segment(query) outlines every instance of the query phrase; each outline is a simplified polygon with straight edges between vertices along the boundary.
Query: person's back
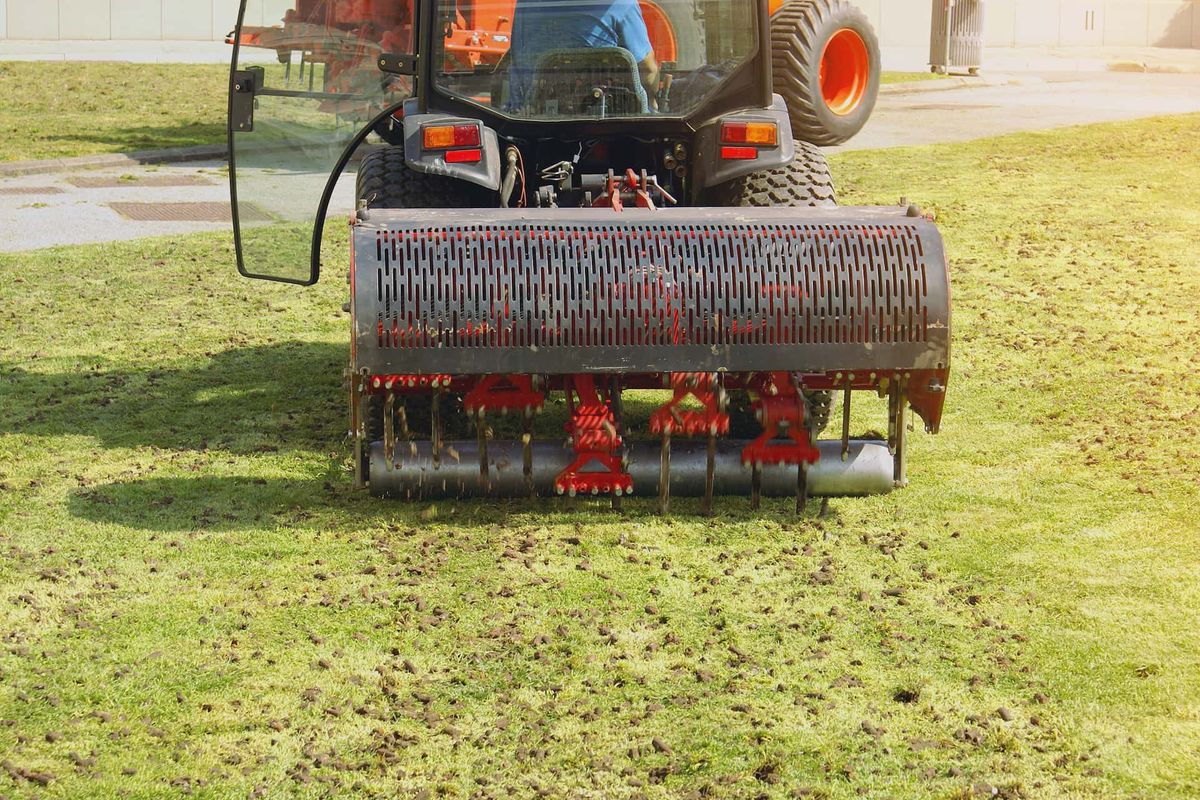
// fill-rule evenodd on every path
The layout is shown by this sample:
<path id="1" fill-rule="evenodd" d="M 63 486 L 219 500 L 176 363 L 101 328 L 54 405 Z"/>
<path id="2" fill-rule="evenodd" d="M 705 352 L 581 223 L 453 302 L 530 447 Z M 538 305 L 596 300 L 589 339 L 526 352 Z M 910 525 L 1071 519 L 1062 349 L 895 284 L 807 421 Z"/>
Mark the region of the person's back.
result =
<path id="1" fill-rule="evenodd" d="M 522 107 L 527 101 L 535 70 L 541 57 L 553 50 L 564 49 L 621 47 L 629 51 L 640 66 L 644 79 L 651 66 L 655 80 L 658 71 L 647 29 L 638 0 L 517 0 L 514 16 L 513 27 L 510 103 L 515 107 Z"/>

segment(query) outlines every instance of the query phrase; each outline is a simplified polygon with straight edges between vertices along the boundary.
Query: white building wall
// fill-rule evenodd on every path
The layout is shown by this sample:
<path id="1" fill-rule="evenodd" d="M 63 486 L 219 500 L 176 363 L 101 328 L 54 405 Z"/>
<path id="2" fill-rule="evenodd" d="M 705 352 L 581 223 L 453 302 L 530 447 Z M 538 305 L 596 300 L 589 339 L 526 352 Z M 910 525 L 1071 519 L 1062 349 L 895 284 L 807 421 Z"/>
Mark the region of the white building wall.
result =
<path id="1" fill-rule="evenodd" d="M 49 2 L 30 2 L 30 0 L 9 0 L 7 11 L 7 22 L 8 36 L 15 39 L 59 39 L 59 14 L 56 0 Z"/>
<path id="2" fill-rule="evenodd" d="M 110 0 L 58 0 L 59 26 L 58 37 L 62 39 L 97 40 L 106 40 L 112 38 L 111 23 L 111 7 Z"/>
<path id="3" fill-rule="evenodd" d="M 987 43 L 992 46 L 1089 45 L 1200 47 L 1200 0 L 987 0 Z M 118 39 L 221 40 L 234 26 L 239 0 L 0 0 L 0 39 Z M 878 30 L 884 47 L 927 47 L 933 0 L 852 0 L 864 10 Z M 248 0 L 246 19 L 251 25 L 275 24 L 292 4 L 289 0 Z"/>

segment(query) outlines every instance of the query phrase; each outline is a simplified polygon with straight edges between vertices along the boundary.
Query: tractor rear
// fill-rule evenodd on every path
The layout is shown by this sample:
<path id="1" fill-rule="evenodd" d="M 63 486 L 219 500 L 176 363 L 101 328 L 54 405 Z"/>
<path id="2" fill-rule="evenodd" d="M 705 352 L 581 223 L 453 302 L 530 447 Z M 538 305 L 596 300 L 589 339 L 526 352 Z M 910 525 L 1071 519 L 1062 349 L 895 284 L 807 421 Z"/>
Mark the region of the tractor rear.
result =
<path id="1" fill-rule="evenodd" d="M 820 114 L 858 113 L 873 99 L 877 50 L 861 16 L 837 2 L 747 3 L 736 0 L 546 0 L 417 0 L 416 4 L 358 2 L 378 25 L 337 23 L 345 4 L 306 8 L 308 28 L 283 51 L 287 30 L 238 26 L 230 109 L 239 265 L 244 274 L 311 285 L 320 277 L 325 220 L 348 166 L 356 173 L 350 230 L 351 424 L 356 480 L 377 495 L 414 498 L 453 496 L 656 496 L 665 512 L 673 495 L 700 496 L 708 512 L 716 495 L 792 496 L 876 494 L 904 484 L 909 409 L 937 432 L 949 376 L 950 308 L 947 260 L 936 226 L 915 207 L 838 208 L 827 163 L 815 144 L 839 139 Z M 780 56 L 780 19 L 819 29 L 824 45 L 806 56 L 812 64 L 844 60 L 855 77 L 789 73 Z M 868 394 L 880 399 L 887 431 L 852 437 L 852 398 Z M 289 213 L 297 193 L 327 171 L 313 225 Z M 256 64 L 248 54 L 274 50 L 277 63 Z M 310 244 L 306 270 L 297 271 L 299 243 Z M 353 91 L 335 91 L 346 74 L 356 74 Z"/>

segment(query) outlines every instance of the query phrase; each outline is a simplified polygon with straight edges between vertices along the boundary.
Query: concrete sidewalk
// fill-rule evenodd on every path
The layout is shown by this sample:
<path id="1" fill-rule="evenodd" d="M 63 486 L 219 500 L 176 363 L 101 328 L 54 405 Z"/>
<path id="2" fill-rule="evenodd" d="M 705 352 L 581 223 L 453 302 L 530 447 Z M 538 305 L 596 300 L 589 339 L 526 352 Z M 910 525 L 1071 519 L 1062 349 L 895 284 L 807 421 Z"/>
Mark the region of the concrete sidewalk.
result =
<path id="1" fill-rule="evenodd" d="M 114 61 L 140 63 L 229 63 L 233 48 L 223 42 L 156 40 L 149 41 L 129 40 L 96 41 L 70 40 L 48 41 L 0 39 L 0 61 Z"/>
<path id="2" fill-rule="evenodd" d="M 982 74 L 1128 71 L 1200 74 L 1200 49 L 1189 49 L 1146 47 L 1032 47 L 1006 48 L 990 47 L 985 49 Z M 881 52 L 884 69 L 889 71 L 918 72 L 929 70 L 929 54 L 926 48 L 883 47 Z"/>
<path id="3" fill-rule="evenodd" d="M 918 91 L 882 96 L 867 126 L 852 141 L 832 151 L 876 149 L 888 147 L 958 142 L 1006 134 L 1164 115 L 1200 112 L 1200 75 L 1104 72 L 1015 73 L 1006 84 L 948 91 Z"/>

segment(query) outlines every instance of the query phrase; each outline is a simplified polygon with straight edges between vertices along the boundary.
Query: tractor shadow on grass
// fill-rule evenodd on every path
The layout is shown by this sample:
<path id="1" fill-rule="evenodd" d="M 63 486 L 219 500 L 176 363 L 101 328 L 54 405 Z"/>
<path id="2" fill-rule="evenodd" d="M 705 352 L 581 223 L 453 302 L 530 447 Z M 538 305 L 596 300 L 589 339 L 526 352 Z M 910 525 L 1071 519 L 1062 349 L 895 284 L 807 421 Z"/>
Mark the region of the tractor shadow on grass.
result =
<path id="1" fill-rule="evenodd" d="M 175 451 L 219 451 L 240 455 L 301 451 L 325 453 L 338 447 L 347 424 L 343 372 L 348 351 L 340 344 L 291 342 L 222 351 L 192 367 L 137 370 L 83 369 L 65 372 L 38 372 L 0 363 L 0 434 L 52 437 L 87 436 L 106 448 L 154 447 Z"/>
<path id="2" fill-rule="evenodd" d="M 354 490 L 344 466 L 349 449 L 344 433 L 347 427 L 347 399 L 342 376 L 347 351 L 342 344 L 293 342 L 225 350 L 185 367 L 136 370 L 85 369 L 44 373 L 0 362 L 0 433 L 51 440 L 85 436 L 94 443 L 68 440 L 65 447 L 77 460 L 95 448 L 144 451 L 131 457 L 131 470 L 140 476 L 76 490 L 68 502 L 71 513 L 82 519 L 152 530 L 236 529 L 279 524 L 295 525 L 331 513 L 367 524 L 385 521 L 419 528 L 434 518 L 459 524 L 494 524 L 535 514 L 542 523 L 576 523 L 582 515 L 596 523 L 655 516 L 654 500 L 627 501 L 625 511 L 614 514 L 603 502 L 549 498 L 533 501 L 383 501 Z M 788 501 L 771 501 L 759 512 L 751 511 L 745 498 L 720 498 L 717 521 L 789 518 Z M 145 475 L 146 448 L 157 450 L 174 476 Z M 550 411 L 539 420 L 538 436 L 561 436 L 561 413 Z M 699 520 L 697 500 L 679 498 L 675 504 L 678 519 Z M 630 418 L 648 417 L 650 405 L 631 403 Z M 254 463 L 225 464 L 229 456 L 262 461 L 261 472 Z M 307 477 L 295 477 L 296 460 L 304 463 Z M 816 516 L 821 501 L 814 502 L 805 518 Z M 177 476 L 180 470 L 195 470 L 196 475 Z"/>
<path id="3" fill-rule="evenodd" d="M 75 146 L 82 142 L 102 147 L 109 151 L 126 153 L 148 165 L 159 163 L 157 159 L 148 157 L 163 149 L 207 146 L 215 149 L 225 147 L 226 126 L 195 122 L 177 125 L 125 127 L 117 130 L 104 129 L 92 134 L 85 130 L 72 130 L 69 134 L 39 136 L 41 140 L 48 142 L 62 142 L 66 147 Z"/>
<path id="4" fill-rule="evenodd" d="M 210 532 L 275 527 L 281 524 L 296 525 L 312 519 L 316 511 L 334 508 L 344 512 L 349 486 L 339 486 L 337 482 L 235 475 L 215 477 L 209 476 L 148 478 L 102 484 L 72 493 L 67 504 L 69 512 L 76 518 L 104 524 L 115 524 L 138 529 L 167 532 L 201 530 Z"/>
<path id="5" fill-rule="evenodd" d="M 247 530 L 256 528 L 349 526 L 363 529 L 386 524 L 419 530 L 433 524 L 476 529 L 529 525 L 569 526 L 578 524 L 623 526 L 635 522 L 702 533 L 706 538 L 723 536 L 733 523 L 778 523 L 788 527 L 839 525 L 841 500 L 813 499 L 804 515 L 796 515 L 794 499 L 765 499 L 760 510 L 752 510 L 746 497 L 717 497 L 714 516 L 701 516 L 699 498 L 676 498 L 669 517 L 658 515 L 656 498 L 626 499 L 619 512 L 602 500 L 549 497 L 497 500 L 480 499 L 402 500 L 377 498 L 354 488 L 348 476 L 332 468 L 322 479 L 243 475 L 138 478 L 98 485 L 72 492 L 67 508 L 74 517 L 94 522 L 162 532 Z"/>

